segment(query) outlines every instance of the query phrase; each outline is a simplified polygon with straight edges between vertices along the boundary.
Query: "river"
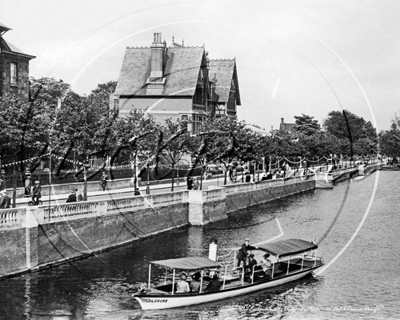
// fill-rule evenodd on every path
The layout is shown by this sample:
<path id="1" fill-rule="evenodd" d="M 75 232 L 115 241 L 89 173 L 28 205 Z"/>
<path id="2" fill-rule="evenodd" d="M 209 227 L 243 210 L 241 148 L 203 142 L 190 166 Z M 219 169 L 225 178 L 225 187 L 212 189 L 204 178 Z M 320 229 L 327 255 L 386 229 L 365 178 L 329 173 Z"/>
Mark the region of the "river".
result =
<path id="1" fill-rule="evenodd" d="M 400 221 L 400 187 L 398 183 L 400 172 L 381 171 L 359 180 L 345 181 L 337 184 L 334 189 L 310 191 L 236 212 L 227 219 L 202 227 L 192 227 L 180 229 L 137 241 L 119 248 L 67 264 L 0 281 L 0 319 L 55 319 L 59 320 L 86 319 L 197 319 L 344 319 L 400 319 L 400 250 L 398 250 Z M 147 281 L 148 261 L 195 255 L 207 256 L 208 242 L 213 237 L 218 238 L 219 253 L 226 253 L 230 248 L 240 246 L 245 237 L 249 237 L 254 245 L 272 238 L 283 239 L 291 238 L 314 239 L 319 243 L 318 255 L 323 256 L 326 263 L 320 274 L 269 290 L 217 302 L 174 310 L 142 311 L 131 297 L 130 286 Z"/>

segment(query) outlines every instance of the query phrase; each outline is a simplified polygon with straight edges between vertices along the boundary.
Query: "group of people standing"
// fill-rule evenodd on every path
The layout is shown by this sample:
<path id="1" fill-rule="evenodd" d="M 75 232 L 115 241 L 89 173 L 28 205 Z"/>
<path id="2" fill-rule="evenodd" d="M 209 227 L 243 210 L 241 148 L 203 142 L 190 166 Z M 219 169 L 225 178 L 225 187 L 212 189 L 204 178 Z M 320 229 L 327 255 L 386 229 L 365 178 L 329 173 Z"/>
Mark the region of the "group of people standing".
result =
<path id="1" fill-rule="evenodd" d="M 198 178 L 194 178 L 194 180 L 192 177 L 188 177 L 187 182 L 187 189 L 190 190 L 199 190 L 200 184 Z"/>
<path id="2" fill-rule="evenodd" d="M 83 196 L 81 192 L 76 188 L 71 190 L 66 202 L 68 203 L 71 202 L 76 202 L 83 201 Z"/>
<path id="3" fill-rule="evenodd" d="M 268 252 L 263 255 L 263 259 L 259 265 L 254 256 L 254 254 L 248 252 L 254 250 L 260 250 L 260 247 L 255 247 L 250 245 L 250 240 L 245 238 L 245 242 L 242 245 L 238 252 L 237 257 L 237 267 L 239 268 L 243 262 L 243 268 L 246 276 L 250 278 L 254 270 L 254 277 L 257 278 L 264 276 L 271 276 L 272 262 L 268 259 L 270 255 Z"/>

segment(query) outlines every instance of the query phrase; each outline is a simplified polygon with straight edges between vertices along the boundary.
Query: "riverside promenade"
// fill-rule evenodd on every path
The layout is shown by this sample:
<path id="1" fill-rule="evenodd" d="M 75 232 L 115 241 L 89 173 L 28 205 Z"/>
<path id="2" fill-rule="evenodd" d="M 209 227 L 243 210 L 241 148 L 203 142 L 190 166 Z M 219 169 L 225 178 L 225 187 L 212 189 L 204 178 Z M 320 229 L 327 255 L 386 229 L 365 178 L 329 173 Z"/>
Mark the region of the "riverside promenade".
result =
<path id="1" fill-rule="evenodd" d="M 203 225 L 226 218 L 230 212 L 320 187 L 333 187 L 332 182 L 338 177 L 344 179 L 358 172 L 357 166 L 331 172 L 330 168 L 320 169 L 313 174 L 305 175 L 298 171 L 293 173 L 290 178 L 243 183 L 239 182 L 226 185 L 215 185 L 224 181 L 221 177 L 203 181 L 203 190 L 186 190 L 186 185 L 182 181 L 177 191 L 170 192 L 171 184 L 152 186 L 151 195 L 144 194 L 142 186 L 142 196 L 133 196 L 133 187 L 88 192 L 89 201 L 73 203 L 65 203 L 65 194 L 51 195 L 52 202 L 39 206 L 23 206 L 22 201 L 19 208 L 0 210 L 0 258 L 0 277 L 5 277 L 55 265 L 69 260 L 83 257 L 166 231 L 190 225 Z M 379 167 L 381 163 L 376 163 L 369 166 L 372 171 Z M 99 200 L 91 200 L 96 197 L 105 197 Z M 127 183 L 118 181 L 114 184 Z M 48 195 L 42 198 L 48 200 Z"/>

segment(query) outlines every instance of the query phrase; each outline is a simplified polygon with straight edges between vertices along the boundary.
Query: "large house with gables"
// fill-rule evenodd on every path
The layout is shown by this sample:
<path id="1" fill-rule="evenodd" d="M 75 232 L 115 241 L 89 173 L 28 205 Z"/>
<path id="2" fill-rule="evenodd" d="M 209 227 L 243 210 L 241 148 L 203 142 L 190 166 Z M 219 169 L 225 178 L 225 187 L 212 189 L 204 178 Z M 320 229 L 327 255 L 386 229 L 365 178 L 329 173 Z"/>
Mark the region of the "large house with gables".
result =
<path id="1" fill-rule="evenodd" d="M 27 102 L 29 98 L 29 61 L 36 57 L 23 52 L 19 49 L 3 38 L 4 34 L 11 29 L 0 23 L 0 92 L 0 96 L 4 96 L 8 94 L 12 94 Z"/>
<path id="2" fill-rule="evenodd" d="M 163 122 L 167 119 L 178 120 L 176 119 L 188 120 L 191 126 L 190 130 L 196 132 L 201 129 L 201 124 L 207 117 L 220 116 L 236 116 L 236 106 L 240 104 L 239 87 L 235 60 L 210 60 L 204 47 L 188 47 L 178 44 L 173 41 L 171 46 L 167 47 L 165 40 L 161 42 L 161 33 L 155 33 L 153 42 L 150 47 L 128 47 L 125 54 L 115 92 L 110 97 L 110 108 L 122 116 L 126 115 L 134 109 L 140 109 L 151 115 L 159 122 Z"/>

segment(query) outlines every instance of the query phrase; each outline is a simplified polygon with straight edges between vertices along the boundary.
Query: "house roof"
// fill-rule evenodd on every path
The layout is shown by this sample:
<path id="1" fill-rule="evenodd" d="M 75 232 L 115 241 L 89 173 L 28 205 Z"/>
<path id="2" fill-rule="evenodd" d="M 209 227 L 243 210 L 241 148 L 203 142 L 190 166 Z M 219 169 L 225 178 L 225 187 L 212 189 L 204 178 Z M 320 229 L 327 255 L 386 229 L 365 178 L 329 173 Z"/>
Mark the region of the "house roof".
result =
<path id="1" fill-rule="evenodd" d="M 229 100 L 229 96 L 231 87 L 232 80 L 234 79 L 236 88 L 238 91 L 238 86 L 237 79 L 234 78 L 236 74 L 236 64 L 235 59 L 221 59 L 217 60 L 210 60 L 209 67 L 210 65 L 209 76 L 210 80 L 213 81 L 216 79 L 216 87 L 215 92 L 218 96 L 218 102 L 226 102 Z"/>
<path id="2" fill-rule="evenodd" d="M 23 56 L 27 58 L 32 59 L 36 57 L 25 53 L 15 46 L 8 41 L 1 37 L 0 40 L 2 43 L 1 42 L 1 47 L 4 48 L 4 51 L 9 53 L 16 54 L 20 56 Z"/>
<path id="3" fill-rule="evenodd" d="M 5 32 L 9 31 L 7 30 L 12 30 L 12 29 L 1 23 L 0 24 L 0 33 Z"/>
<path id="4" fill-rule="evenodd" d="M 199 71 L 205 55 L 204 47 L 168 47 L 166 51 L 164 72 L 165 84 L 162 91 L 158 94 L 154 94 L 154 91 L 148 93 L 146 84 L 151 72 L 151 47 L 131 48 L 127 47 L 115 93 L 117 95 L 127 95 L 150 96 L 156 95 L 160 96 L 171 95 L 190 96 L 194 95 L 195 90 L 198 78 Z"/>
<path id="5" fill-rule="evenodd" d="M 297 124 L 293 123 L 280 123 L 280 129 L 278 130 L 283 131 L 292 131 L 294 126 Z"/>
<path id="6" fill-rule="evenodd" d="M 270 136 L 271 134 L 271 133 L 259 127 L 255 126 L 251 124 L 246 124 L 245 127 L 255 132 L 256 133 L 260 134 L 264 136 Z"/>

